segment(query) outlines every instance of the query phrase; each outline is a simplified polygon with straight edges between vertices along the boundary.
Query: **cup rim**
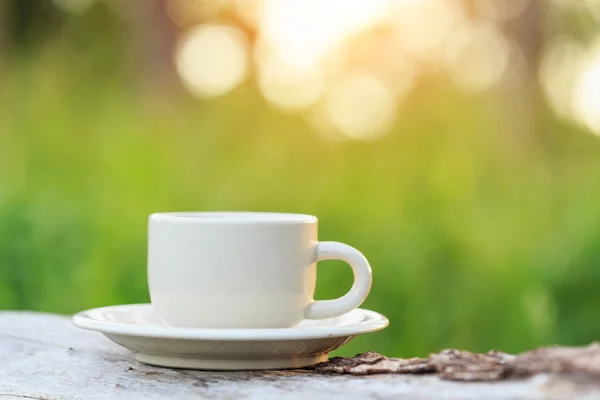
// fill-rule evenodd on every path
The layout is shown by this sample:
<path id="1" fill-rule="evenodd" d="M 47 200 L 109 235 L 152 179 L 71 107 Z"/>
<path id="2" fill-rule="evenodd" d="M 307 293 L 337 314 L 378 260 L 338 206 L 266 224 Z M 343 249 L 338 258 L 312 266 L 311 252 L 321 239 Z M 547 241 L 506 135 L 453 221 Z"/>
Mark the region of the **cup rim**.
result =
<path id="1" fill-rule="evenodd" d="M 149 216 L 149 221 L 163 221 L 183 223 L 210 224 L 297 224 L 315 223 L 318 221 L 317 217 L 312 215 L 307 214 L 268 212 L 240 211 L 184 211 L 180 212 L 160 212 L 154 213 Z"/>

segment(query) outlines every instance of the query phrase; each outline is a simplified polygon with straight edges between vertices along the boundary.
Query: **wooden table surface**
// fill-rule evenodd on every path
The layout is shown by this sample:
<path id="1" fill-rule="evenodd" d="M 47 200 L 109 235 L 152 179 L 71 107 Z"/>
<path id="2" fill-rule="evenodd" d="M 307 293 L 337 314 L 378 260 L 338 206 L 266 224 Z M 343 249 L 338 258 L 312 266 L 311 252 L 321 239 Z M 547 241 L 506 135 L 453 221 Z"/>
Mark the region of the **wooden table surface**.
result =
<path id="1" fill-rule="evenodd" d="M 77 329 L 70 324 L 68 317 L 30 312 L 0 312 L 0 399 L 259 399 L 421 399 L 600 399 L 600 384 L 574 382 L 565 377 L 541 375 L 525 380 L 488 383 L 467 383 L 444 381 L 432 375 L 374 375 L 365 377 L 322 375 L 304 370 L 244 372 L 216 372 L 169 369 L 144 365 L 134 360 L 129 352 L 112 343 L 101 334 Z"/>

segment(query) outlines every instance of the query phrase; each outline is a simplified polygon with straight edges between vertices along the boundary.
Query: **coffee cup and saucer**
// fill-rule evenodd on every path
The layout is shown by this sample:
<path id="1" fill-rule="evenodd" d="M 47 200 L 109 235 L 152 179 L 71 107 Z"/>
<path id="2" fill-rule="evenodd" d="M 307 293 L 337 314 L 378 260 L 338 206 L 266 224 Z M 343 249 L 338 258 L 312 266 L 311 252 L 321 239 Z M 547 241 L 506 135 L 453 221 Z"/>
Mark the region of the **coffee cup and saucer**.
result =
<path id="1" fill-rule="evenodd" d="M 358 308 L 368 295 L 371 285 L 371 268 L 366 258 L 353 247 L 337 242 L 318 242 L 317 237 L 317 217 L 301 214 L 246 212 L 175 212 L 152 214 L 149 218 L 148 251 L 148 280 L 151 304 L 118 305 L 83 311 L 71 317 L 73 324 L 81 328 L 100 332 L 116 343 L 131 350 L 135 358 L 143 363 L 169 367 L 214 370 L 238 370 L 300 368 L 327 360 L 329 353 L 359 335 L 380 330 L 388 326 L 388 320 L 376 312 Z M 350 291 L 338 299 L 319 301 L 313 300 L 316 284 L 316 265 L 319 260 L 344 260 L 353 270 L 354 282 Z"/>

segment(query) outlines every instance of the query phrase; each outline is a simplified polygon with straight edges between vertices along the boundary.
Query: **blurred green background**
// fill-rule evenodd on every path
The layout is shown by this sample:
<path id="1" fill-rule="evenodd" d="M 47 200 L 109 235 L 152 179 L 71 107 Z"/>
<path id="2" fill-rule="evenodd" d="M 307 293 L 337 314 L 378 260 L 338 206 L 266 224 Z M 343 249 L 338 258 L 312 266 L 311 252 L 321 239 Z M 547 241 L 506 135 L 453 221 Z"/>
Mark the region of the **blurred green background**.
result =
<path id="1" fill-rule="evenodd" d="M 385 331 L 358 338 L 337 353 L 345 355 L 372 349 L 393 356 L 421 356 L 451 346 L 480 352 L 493 348 L 516 352 L 551 343 L 582 345 L 598 339 L 600 299 L 600 142 L 594 133 L 600 130 L 600 66 L 597 45 L 600 21 L 597 2 L 523 0 L 521 11 L 501 14 L 490 1 L 455 1 L 452 8 L 463 25 L 481 24 L 503 41 L 495 54 L 484 53 L 494 47 L 461 35 L 463 48 L 444 43 L 426 44 L 434 55 L 451 55 L 451 61 L 386 47 L 389 30 L 376 19 L 347 32 L 326 50 L 329 56 L 343 44 L 346 54 L 360 48 L 362 57 L 348 57 L 328 75 L 325 84 L 347 74 L 357 62 L 370 77 L 385 69 L 402 82 L 404 77 L 384 55 L 402 53 L 412 66 L 410 87 L 392 93 L 393 115 L 372 111 L 372 120 L 352 122 L 344 135 L 344 120 L 325 130 L 311 117 L 319 102 L 281 109 L 260 84 L 261 62 L 249 59 L 244 78 L 217 94 L 188 89 L 177 60 L 180 39 L 200 24 L 224 24 L 244 35 L 248 52 L 263 38 L 260 23 L 240 17 L 240 11 L 260 6 L 261 1 L 173 0 L 190 9 L 183 21 L 163 1 L 0 0 L 0 307 L 70 314 L 89 307 L 147 301 L 146 250 L 147 217 L 151 212 L 179 210 L 237 210 L 295 212 L 318 215 L 321 240 L 344 241 L 362 250 L 372 264 L 374 285 L 364 307 L 386 314 L 392 323 Z M 351 284 L 351 271 L 340 262 L 327 262 L 319 266 L 317 299 L 334 298 L 344 293 Z M 444 0 L 428 0 L 416 37 L 428 38 L 430 13 Z M 324 37 L 307 23 L 298 25 L 296 38 Z M 356 104 L 341 109 L 357 115 L 374 103 L 362 104 L 359 90 Z M 504 62 L 499 74 L 486 75 L 496 60 Z M 363 126 L 352 132 L 353 122 Z M 391 122 L 377 125 L 382 117 Z"/>

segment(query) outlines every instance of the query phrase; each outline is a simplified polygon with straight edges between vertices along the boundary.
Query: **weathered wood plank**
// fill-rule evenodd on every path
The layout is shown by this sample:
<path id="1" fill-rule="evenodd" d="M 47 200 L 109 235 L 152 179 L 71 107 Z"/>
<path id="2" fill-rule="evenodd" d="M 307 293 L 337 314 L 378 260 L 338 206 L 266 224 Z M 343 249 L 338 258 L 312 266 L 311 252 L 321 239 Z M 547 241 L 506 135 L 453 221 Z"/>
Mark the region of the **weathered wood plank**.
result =
<path id="1" fill-rule="evenodd" d="M 539 399 L 600 398 L 600 384 L 571 381 L 564 377 L 540 375 L 528 380 L 487 383 L 466 383 L 443 381 L 434 376 L 394 375 L 378 375 L 361 377 L 321 375 L 306 371 L 214 372 L 169 369 L 149 366 L 136 362 L 127 350 L 118 347 L 100 334 L 81 330 L 71 326 L 68 317 L 28 312 L 0 312 L 0 399 L 168 399 L 308 399 L 463 399 Z"/>

